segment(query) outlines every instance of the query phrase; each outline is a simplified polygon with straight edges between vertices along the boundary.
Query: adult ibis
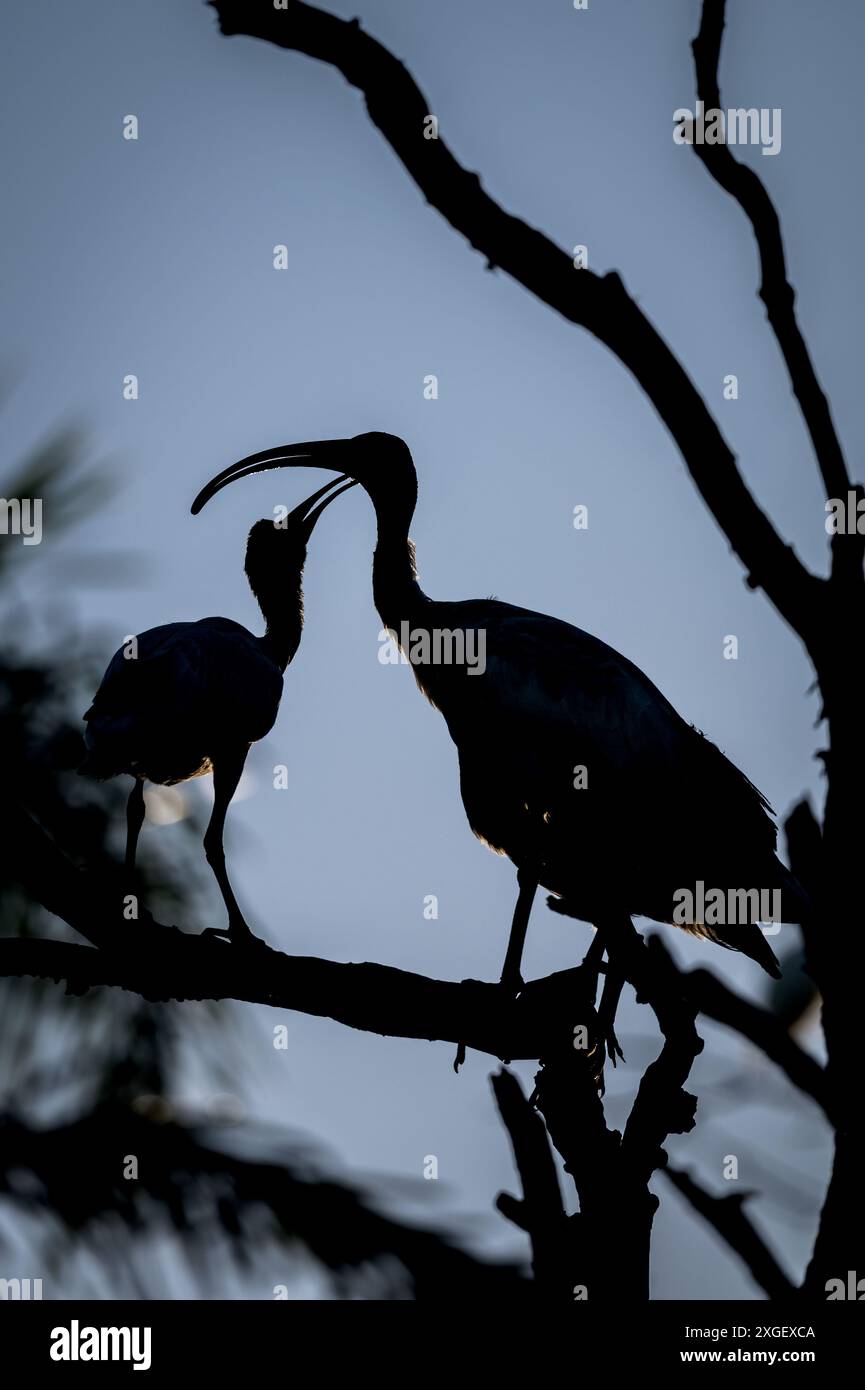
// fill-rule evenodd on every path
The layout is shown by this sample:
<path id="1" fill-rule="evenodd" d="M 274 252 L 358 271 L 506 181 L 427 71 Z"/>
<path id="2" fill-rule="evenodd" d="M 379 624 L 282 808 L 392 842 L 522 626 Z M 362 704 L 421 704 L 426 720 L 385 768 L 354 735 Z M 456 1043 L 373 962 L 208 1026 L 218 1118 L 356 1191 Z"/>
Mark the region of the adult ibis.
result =
<path id="1" fill-rule="evenodd" d="M 172 785 L 213 772 L 214 806 L 204 837 L 204 848 L 228 913 L 228 930 L 213 930 L 235 943 L 255 940 L 239 908 L 226 872 L 223 837 L 227 809 L 239 782 L 251 744 L 264 738 L 275 722 L 283 688 L 283 674 L 299 647 L 303 623 L 302 577 L 310 535 L 325 507 L 355 482 L 342 477 L 329 482 L 286 516 L 255 522 L 247 538 L 245 574 L 265 620 L 266 632 L 258 637 L 230 618 L 214 617 L 159 626 L 128 640 L 113 656 L 85 717 L 87 753 L 80 770 L 102 780 L 126 773 L 134 779 L 127 805 L 126 869 L 133 871 L 139 834 L 145 814 L 144 782 Z"/>
<path id="2" fill-rule="evenodd" d="M 420 588 L 409 530 L 417 499 L 417 475 L 408 447 L 400 438 L 371 432 L 354 438 L 283 445 L 250 456 L 222 471 L 197 495 L 193 513 L 231 481 L 271 468 L 311 465 L 346 473 L 367 491 L 377 515 L 377 540 L 373 562 L 373 597 L 382 621 L 402 645 L 428 652 L 426 662 L 408 655 L 418 686 L 444 717 L 458 750 L 462 799 L 472 829 L 492 850 L 508 856 L 517 867 L 518 893 L 502 975 L 503 985 L 519 991 L 522 952 L 533 899 L 539 884 L 553 893 L 557 910 L 595 925 L 606 941 L 632 939 L 634 914 L 682 926 L 692 933 L 748 955 L 775 977 L 778 963 L 760 927 L 750 890 L 779 891 L 785 921 L 801 921 L 802 891 L 775 855 L 776 831 L 765 797 L 708 739 L 686 722 L 642 670 L 601 640 L 559 619 L 492 599 L 434 601 Z M 717 891 L 734 898 L 745 919 L 732 922 L 691 908 Z M 435 634 L 463 635 L 463 651 L 485 652 L 485 665 L 435 660 L 447 647 Z M 605 1022 L 609 1043 L 616 998 L 615 989 Z M 426 648 L 414 638 L 428 633 Z"/>

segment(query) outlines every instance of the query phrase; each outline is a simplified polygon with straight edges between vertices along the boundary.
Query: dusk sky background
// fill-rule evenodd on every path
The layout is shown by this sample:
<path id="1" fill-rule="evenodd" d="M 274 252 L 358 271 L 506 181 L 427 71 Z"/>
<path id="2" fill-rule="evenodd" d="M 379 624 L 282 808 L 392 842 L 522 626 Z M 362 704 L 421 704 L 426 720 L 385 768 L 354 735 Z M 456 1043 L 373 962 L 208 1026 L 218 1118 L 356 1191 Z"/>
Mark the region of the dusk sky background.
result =
<path id="1" fill-rule="evenodd" d="M 66 421 L 81 423 L 94 458 L 108 457 L 119 490 L 74 536 L 52 537 L 51 516 L 26 558 L 30 599 L 103 634 L 105 663 L 127 633 L 218 613 L 262 630 L 242 569 L 246 531 L 278 503 L 292 505 L 323 480 L 314 470 L 269 474 L 225 490 L 194 520 L 188 508 L 200 485 L 237 457 L 283 442 L 386 430 L 408 440 L 421 489 L 413 531 L 424 589 L 438 598 L 498 597 L 570 620 L 624 652 L 762 789 L 781 816 L 807 791 L 822 804 L 813 678 L 795 637 L 743 577 L 650 404 L 612 354 L 485 263 L 425 202 L 366 115 L 361 97 L 330 68 L 253 40 L 220 36 L 214 13 L 195 0 L 89 0 L 79 7 L 52 0 L 7 11 L 0 82 L 5 158 L 5 468 Z M 759 500 L 808 564 L 826 572 L 825 498 L 760 300 L 755 245 L 743 215 L 672 136 L 674 109 L 695 103 L 690 43 L 699 25 L 697 0 L 594 0 L 580 13 L 566 0 L 328 1 L 325 8 L 362 24 L 410 67 L 451 149 L 500 203 L 567 249 L 584 242 L 594 270 L 616 269 L 705 395 Z M 446 979 L 498 979 L 515 898 L 515 870 L 473 839 L 460 804 L 455 748 L 405 667 L 382 665 L 369 578 L 375 517 L 359 488 L 330 508 L 313 539 L 305 582 L 307 626 L 273 733 L 252 751 L 242 795 L 228 814 L 227 865 L 251 927 L 289 953 L 376 961 Z M 242 1102 L 250 1113 L 304 1133 L 328 1148 L 335 1171 L 370 1182 L 393 1211 L 446 1225 L 479 1249 L 523 1256 L 524 1239 L 493 1210 L 494 1195 L 517 1184 L 489 1084 L 492 1059 L 472 1053 L 456 1078 L 449 1045 L 378 1038 L 318 1019 L 235 1005 L 245 1015 Z M 855 3 L 730 2 L 721 73 L 723 105 L 782 108 L 782 151 L 737 150 L 763 177 L 780 212 L 803 327 L 856 478 L 864 434 L 857 306 L 863 299 L 861 145 L 853 110 L 865 40 L 865 8 Z M 830 1153 L 820 1116 L 744 1041 L 704 1023 L 707 1045 L 688 1086 L 701 1098 L 696 1131 L 669 1143 L 673 1158 L 719 1192 L 725 1155 L 739 1155 L 741 1183 L 765 1194 L 750 1209 L 792 1272 L 808 1257 Z M 654 1298 L 755 1297 L 754 1289 L 714 1236 L 657 1175 Z M 524 962 L 527 979 L 577 963 L 589 943 L 589 928 L 552 915 L 538 895 Z M 627 1060 L 608 1081 L 610 1123 L 620 1125 L 657 1038 L 651 1015 L 626 996 L 618 1026 Z M 765 998 L 766 978 L 751 962 L 661 928 L 681 961 L 706 963 L 753 998 Z M 133 553 L 146 561 L 140 581 L 85 588 L 63 557 L 87 548 Z M 210 885 L 190 930 L 222 922 L 218 891 Z M 208 1101 L 193 1068 L 177 1087 L 188 1100 Z M 289 1051 L 273 1050 L 273 1024 L 288 1024 Z M 124 115 L 139 116 L 140 139 L 122 139 Z M 273 766 L 288 764 L 289 790 L 273 790 Z M 139 376 L 139 400 L 122 399 L 125 374 Z M 739 400 L 722 399 L 725 374 L 739 376 Z M 439 1182 L 423 1181 L 425 1156 L 438 1157 Z M 589 507 L 588 530 L 573 529 L 575 505 Z M 726 635 L 739 637 L 739 660 L 723 659 Z M 438 895 L 438 921 L 423 918 L 426 894 Z M 288 269 L 272 268 L 277 243 L 288 245 Z M 423 399 L 426 375 L 438 376 L 438 400 Z M 177 827 L 146 825 L 142 835 L 172 837 Z M 196 783 L 182 791 L 192 805 L 209 789 Z"/>

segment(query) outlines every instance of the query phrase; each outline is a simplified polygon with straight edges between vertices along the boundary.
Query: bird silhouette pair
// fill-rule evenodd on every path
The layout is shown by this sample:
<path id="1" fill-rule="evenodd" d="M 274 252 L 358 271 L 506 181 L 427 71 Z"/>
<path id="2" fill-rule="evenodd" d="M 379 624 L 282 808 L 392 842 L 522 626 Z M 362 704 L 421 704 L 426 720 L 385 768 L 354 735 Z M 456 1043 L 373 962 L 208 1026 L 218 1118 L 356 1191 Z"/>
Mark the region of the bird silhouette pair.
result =
<path id="1" fill-rule="evenodd" d="M 518 894 L 501 978 L 504 989 L 520 991 L 522 953 L 534 896 L 540 884 L 551 892 L 550 906 L 596 927 L 592 959 L 608 951 L 607 976 L 600 1014 L 610 1056 L 620 1053 L 612 1027 L 623 977 L 615 943 L 632 931 L 634 914 L 673 923 L 674 898 L 698 883 L 712 889 L 778 891 L 785 921 L 800 922 L 808 907 L 806 895 L 775 854 L 777 831 L 764 796 L 710 741 L 685 721 L 640 669 L 602 641 L 558 619 L 491 599 L 441 603 L 426 596 L 418 582 L 409 531 L 417 500 L 417 476 L 409 448 L 396 436 L 373 432 L 353 438 L 285 445 L 247 457 L 211 479 L 192 504 L 194 515 L 226 484 L 267 469 L 313 465 L 339 474 L 278 523 L 259 520 L 249 533 L 245 569 L 267 627 L 260 638 L 224 617 L 157 627 L 138 637 L 136 659 L 115 653 L 85 718 L 88 755 L 83 770 L 104 778 L 127 772 L 134 780 L 128 804 L 126 864 L 131 871 L 144 812 L 143 781 L 170 784 L 214 772 L 214 806 L 203 844 L 228 911 L 228 927 L 214 932 L 239 946 L 255 941 L 234 898 L 225 866 L 222 831 L 250 746 L 269 732 L 277 715 L 285 669 L 298 649 L 303 623 L 302 576 L 308 542 L 321 512 L 341 493 L 359 483 L 377 513 L 372 596 L 383 623 L 391 631 L 484 631 L 486 668 L 471 678 L 464 664 L 411 662 L 419 688 L 443 715 L 458 751 L 462 799 L 474 834 L 517 866 Z M 746 913 L 743 921 L 675 923 L 691 932 L 748 955 L 775 977 L 781 972 L 761 929 Z M 168 705 L 173 713 L 168 732 L 160 712 Z"/>

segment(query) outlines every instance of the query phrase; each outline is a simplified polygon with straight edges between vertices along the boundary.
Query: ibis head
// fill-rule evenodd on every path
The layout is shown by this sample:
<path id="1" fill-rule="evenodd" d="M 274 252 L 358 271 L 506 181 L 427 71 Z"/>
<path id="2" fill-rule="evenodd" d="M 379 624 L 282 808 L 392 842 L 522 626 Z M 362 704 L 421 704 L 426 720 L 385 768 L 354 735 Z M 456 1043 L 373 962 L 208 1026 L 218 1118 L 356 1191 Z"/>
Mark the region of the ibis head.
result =
<path id="1" fill-rule="evenodd" d="M 192 513 L 197 514 L 212 497 L 229 483 L 256 473 L 284 467 L 318 467 L 340 473 L 359 484 L 367 491 L 380 519 L 385 516 L 408 529 L 415 506 L 417 494 L 416 473 L 409 449 L 401 438 L 381 432 L 371 432 L 351 438 L 311 441 L 279 446 L 251 455 L 231 465 L 216 476 L 199 492 L 192 505 Z"/>
<path id="2" fill-rule="evenodd" d="M 325 484 L 286 515 L 275 515 L 273 519 L 263 519 L 255 523 L 248 534 L 245 570 L 251 581 L 259 570 L 268 568 L 275 563 L 284 571 L 296 568 L 301 573 L 305 562 L 308 544 L 317 521 L 326 508 L 341 494 L 356 485 L 356 481 L 343 475 Z"/>
<path id="3" fill-rule="evenodd" d="M 309 540 L 319 517 L 334 499 L 357 484 L 344 475 L 328 482 L 290 512 L 257 521 L 248 534 L 244 572 L 267 624 L 267 635 L 282 668 L 292 659 L 299 643 L 303 619 L 302 581 Z"/>

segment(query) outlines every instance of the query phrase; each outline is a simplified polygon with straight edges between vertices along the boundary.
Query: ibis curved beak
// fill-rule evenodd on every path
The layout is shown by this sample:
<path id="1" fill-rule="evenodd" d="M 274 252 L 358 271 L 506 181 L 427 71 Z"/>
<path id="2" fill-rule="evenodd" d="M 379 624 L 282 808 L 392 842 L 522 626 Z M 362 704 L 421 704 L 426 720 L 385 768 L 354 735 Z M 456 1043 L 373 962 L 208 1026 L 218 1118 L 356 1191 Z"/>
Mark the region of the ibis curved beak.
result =
<path id="1" fill-rule="evenodd" d="M 334 480 L 330 480 L 290 512 L 283 523 L 287 527 L 298 526 L 304 539 L 307 543 L 318 520 L 325 509 L 340 495 L 353 487 L 357 486 L 357 482 L 343 474 Z"/>
<path id="2" fill-rule="evenodd" d="M 295 466 L 315 466 L 342 472 L 346 448 L 352 442 L 346 438 L 336 440 L 314 441 L 280 446 L 251 455 L 231 465 L 218 474 L 198 493 L 191 507 L 192 514 L 197 515 L 211 498 L 229 483 L 241 477 L 282 467 Z"/>

